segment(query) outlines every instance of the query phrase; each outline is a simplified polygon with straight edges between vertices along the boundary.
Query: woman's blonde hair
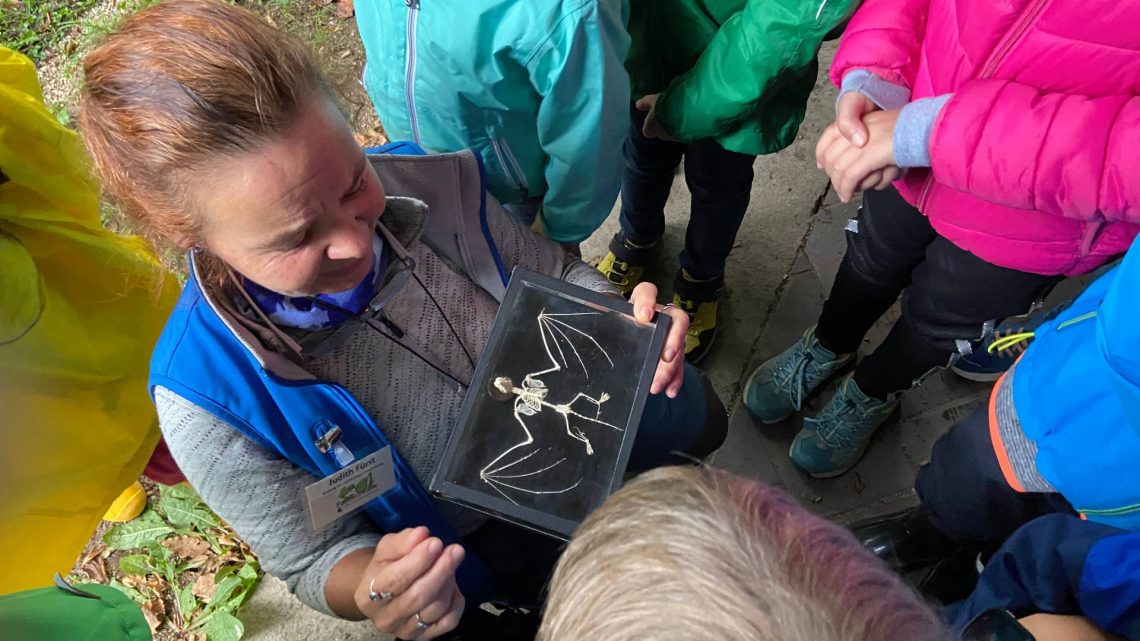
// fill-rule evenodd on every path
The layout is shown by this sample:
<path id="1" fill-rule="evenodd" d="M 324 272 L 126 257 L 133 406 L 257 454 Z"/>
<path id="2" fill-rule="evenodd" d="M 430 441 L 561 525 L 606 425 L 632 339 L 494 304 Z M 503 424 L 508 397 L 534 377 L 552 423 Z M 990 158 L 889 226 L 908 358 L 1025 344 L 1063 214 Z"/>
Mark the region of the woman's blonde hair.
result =
<path id="1" fill-rule="evenodd" d="M 762 484 L 707 467 L 670 467 L 648 472 L 624 487 L 583 523 L 556 567 L 538 641 L 800 641 L 949 641 L 951 636 L 932 610 L 907 586 L 854 540 L 850 532 L 805 510 L 786 494 Z"/>

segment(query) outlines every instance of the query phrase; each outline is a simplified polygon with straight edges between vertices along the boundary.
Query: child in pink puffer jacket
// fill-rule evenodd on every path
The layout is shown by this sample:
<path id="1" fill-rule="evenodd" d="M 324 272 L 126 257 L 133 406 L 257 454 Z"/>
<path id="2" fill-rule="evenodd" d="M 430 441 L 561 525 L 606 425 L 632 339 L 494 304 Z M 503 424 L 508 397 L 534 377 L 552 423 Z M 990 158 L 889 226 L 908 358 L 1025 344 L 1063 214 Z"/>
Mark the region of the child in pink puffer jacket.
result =
<path id="1" fill-rule="evenodd" d="M 1140 3 L 1114 0 L 866 0 L 849 24 L 830 74 L 841 90 L 836 119 L 819 141 L 816 158 L 844 202 L 865 188 L 860 215 L 848 225 L 848 248 L 820 318 L 794 346 L 758 367 L 746 384 L 745 402 L 751 414 L 763 423 L 780 422 L 802 408 L 803 398 L 852 361 L 866 332 L 903 292 L 902 314 L 881 346 L 858 364 L 817 418 L 807 418 L 789 453 L 796 465 L 816 478 L 841 475 L 861 457 L 873 432 L 895 410 L 901 392 L 916 385 L 925 375 L 971 352 L 1001 318 L 1023 313 L 1061 279 L 1094 269 L 1127 250 L 1140 221 Z"/>

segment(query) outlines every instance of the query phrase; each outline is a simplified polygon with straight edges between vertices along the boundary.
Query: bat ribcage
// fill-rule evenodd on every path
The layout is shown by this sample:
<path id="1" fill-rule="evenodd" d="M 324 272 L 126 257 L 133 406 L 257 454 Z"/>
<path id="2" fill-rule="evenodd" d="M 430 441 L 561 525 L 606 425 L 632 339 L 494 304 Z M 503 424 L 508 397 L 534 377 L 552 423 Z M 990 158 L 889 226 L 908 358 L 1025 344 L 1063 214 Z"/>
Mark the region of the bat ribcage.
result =
<path id="1" fill-rule="evenodd" d="M 495 385 L 514 395 L 513 414 L 524 435 L 523 439 L 500 454 L 480 471 L 480 478 L 511 502 L 517 504 L 512 494 L 519 492 L 532 495 L 559 494 L 571 491 L 581 483 L 581 478 L 555 483 L 550 483 L 551 471 L 566 463 L 569 456 L 593 456 L 594 448 L 588 434 L 598 428 L 622 431 L 618 426 L 603 420 L 603 405 L 611 396 L 603 391 L 594 396 L 582 391 L 567 390 L 565 394 L 559 393 L 567 387 L 579 387 L 591 378 L 587 361 L 612 369 L 614 365 L 608 353 L 591 335 L 572 324 L 576 317 L 595 316 L 599 313 L 547 314 L 544 309 L 537 317 L 543 345 L 551 367 L 524 375 L 521 387 L 514 386 L 506 376 L 495 379 Z M 556 394 L 568 399 L 558 403 L 551 400 Z"/>

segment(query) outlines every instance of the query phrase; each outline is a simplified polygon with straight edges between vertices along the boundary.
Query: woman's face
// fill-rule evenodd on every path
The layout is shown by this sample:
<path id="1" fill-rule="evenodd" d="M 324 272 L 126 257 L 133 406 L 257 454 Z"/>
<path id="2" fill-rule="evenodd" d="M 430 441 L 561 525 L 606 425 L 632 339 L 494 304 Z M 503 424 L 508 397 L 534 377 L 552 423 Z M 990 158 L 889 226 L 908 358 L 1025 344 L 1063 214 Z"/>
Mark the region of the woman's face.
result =
<path id="1" fill-rule="evenodd" d="M 284 136 L 255 152 L 221 159 L 195 174 L 189 192 L 203 219 L 201 245 L 235 270 L 264 287 L 282 294 L 297 296 L 343 291 L 359 284 L 370 271 L 376 222 L 385 207 L 385 192 L 343 117 L 329 100 L 317 96 L 303 107 L 296 123 Z"/>

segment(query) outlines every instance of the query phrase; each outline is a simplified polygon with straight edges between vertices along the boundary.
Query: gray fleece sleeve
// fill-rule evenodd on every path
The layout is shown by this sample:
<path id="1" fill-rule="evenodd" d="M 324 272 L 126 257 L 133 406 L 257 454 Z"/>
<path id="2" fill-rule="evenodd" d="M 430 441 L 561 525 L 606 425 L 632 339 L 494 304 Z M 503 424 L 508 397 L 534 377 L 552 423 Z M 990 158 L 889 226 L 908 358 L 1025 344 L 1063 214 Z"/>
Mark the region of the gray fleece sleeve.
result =
<path id="1" fill-rule="evenodd" d="M 886 110 L 900 109 L 909 102 L 911 93 L 909 89 L 900 85 L 884 80 L 872 72 L 861 69 L 856 69 L 848 72 L 844 77 L 836 101 L 837 109 L 840 100 L 846 94 L 852 92 L 859 92 L 866 96 L 880 108 Z"/>
<path id="2" fill-rule="evenodd" d="M 517 266 L 601 293 L 618 295 L 618 290 L 597 269 L 570 255 L 559 245 L 541 236 L 504 213 L 500 207 L 489 205 L 487 209 L 488 224 L 508 273 Z"/>
<path id="3" fill-rule="evenodd" d="M 302 503 L 304 487 L 318 480 L 290 462 L 262 449 L 228 425 L 187 400 L 159 386 L 155 391 L 155 399 L 162 433 L 177 464 L 206 503 L 242 537 L 259 557 L 265 570 L 284 581 L 302 602 L 323 613 L 333 615 L 325 598 L 325 583 L 334 565 L 347 554 L 357 549 L 375 547 L 382 536 L 365 516 L 355 515 L 341 519 L 320 533 L 311 533 Z"/>

